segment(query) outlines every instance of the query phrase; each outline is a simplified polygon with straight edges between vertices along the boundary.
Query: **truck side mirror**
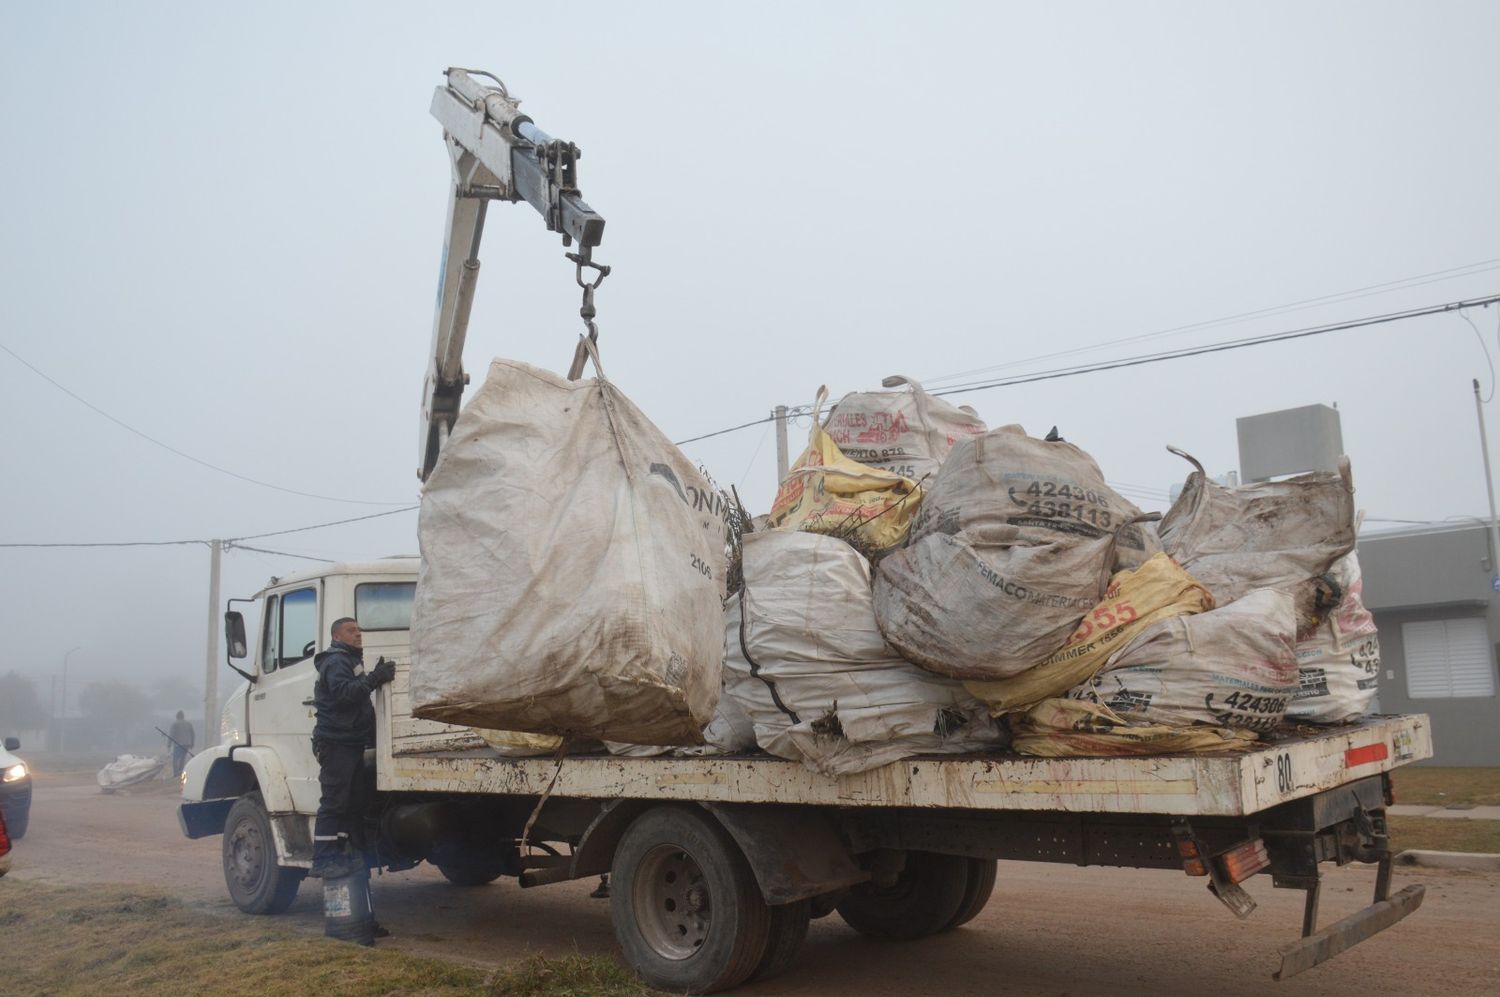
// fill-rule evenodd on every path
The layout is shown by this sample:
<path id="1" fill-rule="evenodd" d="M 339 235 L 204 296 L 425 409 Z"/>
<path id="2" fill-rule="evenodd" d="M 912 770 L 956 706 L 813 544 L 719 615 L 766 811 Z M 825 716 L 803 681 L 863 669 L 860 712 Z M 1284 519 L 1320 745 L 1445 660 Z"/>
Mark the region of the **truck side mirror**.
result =
<path id="1" fill-rule="evenodd" d="M 13 736 L 5 738 L 3 743 L 5 751 L 19 751 L 21 746 L 19 738 Z"/>
<path id="2" fill-rule="evenodd" d="M 246 632 L 242 614 L 237 611 L 227 611 L 224 616 L 227 650 L 229 659 L 241 659 L 247 656 Z"/>

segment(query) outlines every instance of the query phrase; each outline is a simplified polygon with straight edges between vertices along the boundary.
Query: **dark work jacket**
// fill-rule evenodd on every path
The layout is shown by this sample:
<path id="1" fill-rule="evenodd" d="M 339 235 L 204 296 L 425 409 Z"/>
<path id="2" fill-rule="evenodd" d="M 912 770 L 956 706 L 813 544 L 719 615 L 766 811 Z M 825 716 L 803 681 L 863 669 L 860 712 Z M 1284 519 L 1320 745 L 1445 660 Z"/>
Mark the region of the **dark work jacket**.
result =
<path id="1" fill-rule="evenodd" d="M 362 664 L 362 651 L 335 640 L 328 649 L 316 655 L 314 662 L 318 677 L 315 683 L 314 696 L 316 720 L 313 732 L 313 739 L 369 747 L 375 745 L 375 718 L 371 695 L 375 685 L 368 674 L 356 674 L 356 667 Z"/>

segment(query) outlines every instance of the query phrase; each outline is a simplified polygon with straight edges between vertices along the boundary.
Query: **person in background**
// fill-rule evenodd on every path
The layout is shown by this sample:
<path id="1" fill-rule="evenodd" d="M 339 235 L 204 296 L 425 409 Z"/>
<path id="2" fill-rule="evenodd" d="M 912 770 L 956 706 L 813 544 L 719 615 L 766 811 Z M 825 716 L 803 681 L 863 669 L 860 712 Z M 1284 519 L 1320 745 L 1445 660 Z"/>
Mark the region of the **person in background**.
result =
<path id="1" fill-rule="evenodd" d="M 184 712 L 179 709 L 169 731 L 169 736 L 172 742 L 171 749 L 173 780 L 180 780 L 187 759 L 194 745 L 195 732 L 191 723 L 185 719 Z"/>

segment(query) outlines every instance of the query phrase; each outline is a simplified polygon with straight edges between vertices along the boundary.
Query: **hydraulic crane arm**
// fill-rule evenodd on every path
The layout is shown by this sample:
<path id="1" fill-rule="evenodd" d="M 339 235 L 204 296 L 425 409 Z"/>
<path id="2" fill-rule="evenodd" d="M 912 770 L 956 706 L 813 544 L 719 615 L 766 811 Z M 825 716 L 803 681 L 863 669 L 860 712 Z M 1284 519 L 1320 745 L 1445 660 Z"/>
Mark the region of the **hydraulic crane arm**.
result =
<path id="1" fill-rule="evenodd" d="M 577 161 L 581 154 L 574 144 L 553 139 L 534 124 L 496 76 L 478 71 L 449 68 L 445 84 L 435 90 L 430 112 L 443 126 L 453 172 L 429 365 L 423 393 L 419 478 L 426 481 L 456 419 L 467 377 L 462 368 L 462 355 L 480 263 L 478 257 L 487 205 L 491 200 L 528 202 L 544 217 L 549 231 L 561 232 L 564 245 L 579 244 L 578 267 L 590 266 L 590 251 L 601 242 L 605 221 L 582 200 L 577 187 Z M 585 320 L 591 310 L 591 288 L 585 283 Z"/>

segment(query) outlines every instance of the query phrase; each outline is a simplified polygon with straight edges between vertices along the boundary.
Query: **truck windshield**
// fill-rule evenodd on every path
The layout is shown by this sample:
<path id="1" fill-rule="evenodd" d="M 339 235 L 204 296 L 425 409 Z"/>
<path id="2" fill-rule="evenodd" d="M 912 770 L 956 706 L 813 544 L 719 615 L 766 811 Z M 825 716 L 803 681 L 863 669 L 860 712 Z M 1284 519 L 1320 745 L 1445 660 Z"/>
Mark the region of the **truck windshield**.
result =
<path id="1" fill-rule="evenodd" d="M 355 615 L 363 631 L 406 630 L 410 627 L 415 586 L 415 582 L 380 582 L 358 584 L 355 590 Z"/>

